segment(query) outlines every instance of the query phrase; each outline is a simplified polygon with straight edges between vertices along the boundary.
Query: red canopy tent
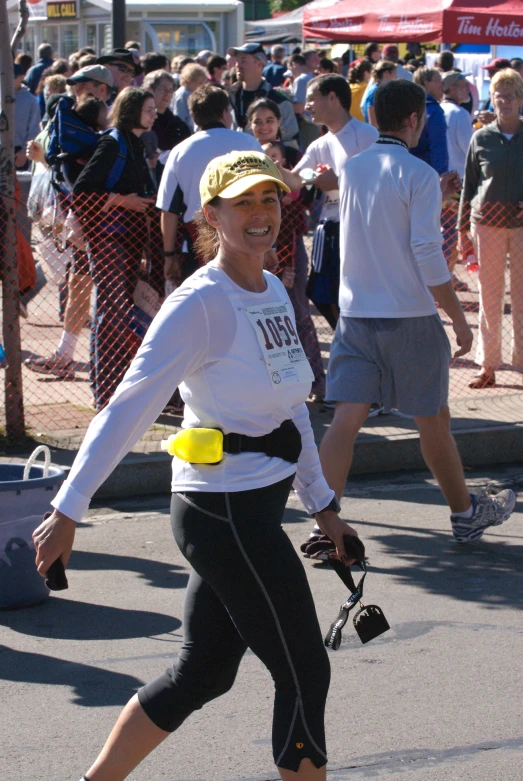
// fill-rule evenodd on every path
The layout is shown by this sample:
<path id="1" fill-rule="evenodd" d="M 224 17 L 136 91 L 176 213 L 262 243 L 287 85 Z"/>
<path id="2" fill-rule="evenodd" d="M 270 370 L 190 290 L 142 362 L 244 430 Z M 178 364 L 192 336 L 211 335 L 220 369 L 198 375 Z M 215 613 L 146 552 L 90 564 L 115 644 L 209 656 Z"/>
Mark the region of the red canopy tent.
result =
<path id="1" fill-rule="evenodd" d="M 421 0 L 414 3 L 407 0 L 341 0 L 333 5 L 317 8 L 304 8 L 303 38 L 320 38 L 343 41 L 412 42 L 433 42 L 478 43 L 523 45 L 523 0 Z"/>

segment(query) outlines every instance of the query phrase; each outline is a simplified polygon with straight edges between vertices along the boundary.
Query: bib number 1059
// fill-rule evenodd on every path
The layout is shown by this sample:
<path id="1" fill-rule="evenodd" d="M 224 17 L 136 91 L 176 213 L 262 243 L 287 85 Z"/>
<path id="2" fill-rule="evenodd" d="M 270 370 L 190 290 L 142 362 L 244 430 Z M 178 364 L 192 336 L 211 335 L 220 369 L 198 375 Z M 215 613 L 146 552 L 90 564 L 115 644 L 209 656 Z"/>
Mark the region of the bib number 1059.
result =
<path id="1" fill-rule="evenodd" d="M 282 318 L 281 316 L 267 317 L 257 319 L 256 324 L 261 331 L 265 342 L 265 347 L 268 352 L 276 348 L 282 348 L 284 345 L 288 347 L 292 344 L 297 345 L 300 343 L 291 319 L 287 314 Z"/>

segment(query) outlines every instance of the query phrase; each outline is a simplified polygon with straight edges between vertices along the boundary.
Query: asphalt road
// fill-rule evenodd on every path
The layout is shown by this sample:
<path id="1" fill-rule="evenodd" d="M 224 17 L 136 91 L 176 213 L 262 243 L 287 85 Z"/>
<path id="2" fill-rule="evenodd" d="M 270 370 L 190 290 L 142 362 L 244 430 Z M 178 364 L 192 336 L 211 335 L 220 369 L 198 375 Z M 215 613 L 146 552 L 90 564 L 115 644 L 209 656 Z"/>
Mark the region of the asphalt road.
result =
<path id="1" fill-rule="evenodd" d="M 333 674 L 327 721 L 330 762 L 328 778 L 334 781 L 404 778 L 409 781 L 520 781 L 523 777 L 523 531 L 521 504 L 511 520 L 471 546 L 457 546 L 452 542 L 448 514 L 440 494 L 427 474 L 399 474 L 351 480 L 343 505 L 343 516 L 353 521 L 365 542 L 371 567 L 366 586 L 366 601 L 383 607 L 392 630 L 364 647 L 348 623 L 340 650 L 330 654 Z M 2 781 L 78 781 L 98 752 L 122 705 L 139 685 L 161 673 L 180 646 L 182 605 L 188 570 L 171 537 L 167 497 L 152 497 L 91 509 L 86 523 L 80 526 L 69 570 L 70 589 L 36 607 L 0 613 L 0 686 L 1 690 L 0 771 Z M 196 714 L 134 772 L 135 781 L 264 781 L 275 778 L 270 746 L 272 685 L 268 674 L 254 655 L 246 654 L 234 690 Z M 326 632 L 347 592 L 330 568 L 305 561 L 322 627 Z M 311 523 L 293 497 L 286 513 L 286 529 L 296 548 L 308 533 Z M 505 468 L 488 473 L 497 485 L 523 486 L 523 469 Z M 469 483 L 478 487 L 486 483 L 487 473 L 468 472 Z"/>

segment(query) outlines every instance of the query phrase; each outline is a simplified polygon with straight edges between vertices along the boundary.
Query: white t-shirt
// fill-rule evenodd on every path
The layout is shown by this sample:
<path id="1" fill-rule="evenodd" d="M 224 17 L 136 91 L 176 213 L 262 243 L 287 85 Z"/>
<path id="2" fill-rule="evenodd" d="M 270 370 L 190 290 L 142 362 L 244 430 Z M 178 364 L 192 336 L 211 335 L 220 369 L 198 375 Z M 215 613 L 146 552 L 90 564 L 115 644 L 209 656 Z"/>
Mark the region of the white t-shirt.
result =
<path id="1" fill-rule="evenodd" d="M 338 177 L 343 167 L 350 158 L 368 148 L 379 136 L 378 131 L 374 127 L 352 117 L 337 133 L 329 132 L 311 143 L 298 163 L 293 170 L 297 172 L 304 168 L 310 168 L 314 170 L 321 164 L 330 166 Z M 339 193 L 337 189 L 327 192 L 321 216 L 321 220 L 339 221 Z"/>
<path id="2" fill-rule="evenodd" d="M 262 151 L 260 144 L 253 136 L 224 128 L 213 128 L 208 130 L 199 131 L 173 148 L 168 157 L 160 183 L 156 205 L 164 211 L 169 211 L 178 215 L 183 214 L 183 222 L 193 221 L 196 212 L 200 209 L 201 204 L 199 188 L 200 180 L 209 162 L 216 157 L 234 151 Z"/>
<path id="3" fill-rule="evenodd" d="M 345 317 L 392 318 L 427 316 L 437 313 L 434 299 L 427 287 L 446 283 L 451 277 L 443 254 L 440 222 L 441 206 L 441 191 L 438 174 L 429 165 L 410 154 L 407 148 L 393 144 L 373 144 L 368 150 L 348 160 L 340 175 L 340 220 L 343 227 L 340 236 L 341 271 L 340 292 L 340 312 Z"/>
<path id="4" fill-rule="evenodd" d="M 462 179 L 464 177 L 467 152 L 473 133 L 473 129 L 470 114 L 461 106 L 453 102 L 444 100 L 440 104 L 443 110 L 447 127 L 447 143 L 449 159 L 449 170 L 456 170 Z"/>
<path id="5" fill-rule="evenodd" d="M 261 293 L 252 293 L 236 285 L 214 261 L 197 271 L 168 297 L 150 327 L 136 356 L 107 407 L 93 419 L 67 479 L 53 501 L 53 506 L 79 522 L 87 509 L 92 496 L 122 458 L 155 421 L 178 385 L 185 404 L 183 427 L 204 426 L 252 436 L 264 435 L 275 429 L 285 420 L 293 419 L 301 434 L 303 448 L 297 465 L 260 453 L 226 454 L 218 465 L 193 465 L 173 457 L 172 491 L 236 492 L 270 485 L 296 472 L 294 487 L 308 512 L 324 509 L 334 496 L 323 476 L 305 401 L 310 391 L 313 375 L 297 337 L 293 309 L 285 288 L 277 278 L 264 271 L 268 289 Z"/>

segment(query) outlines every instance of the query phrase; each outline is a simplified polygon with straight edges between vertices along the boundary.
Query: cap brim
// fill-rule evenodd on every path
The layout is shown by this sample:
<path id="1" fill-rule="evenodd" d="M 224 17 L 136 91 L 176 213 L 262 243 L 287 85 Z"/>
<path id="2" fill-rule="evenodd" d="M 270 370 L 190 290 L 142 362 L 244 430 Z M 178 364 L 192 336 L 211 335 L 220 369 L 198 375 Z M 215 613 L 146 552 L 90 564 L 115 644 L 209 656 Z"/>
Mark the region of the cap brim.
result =
<path id="1" fill-rule="evenodd" d="M 266 174 L 252 174 L 241 178 L 227 186 L 225 189 L 218 193 L 219 196 L 226 199 L 230 199 L 239 196 L 258 184 L 265 182 L 273 182 L 279 186 L 283 191 L 288 193 L 291 192 L 290 188 L 281 180 Z"/>

